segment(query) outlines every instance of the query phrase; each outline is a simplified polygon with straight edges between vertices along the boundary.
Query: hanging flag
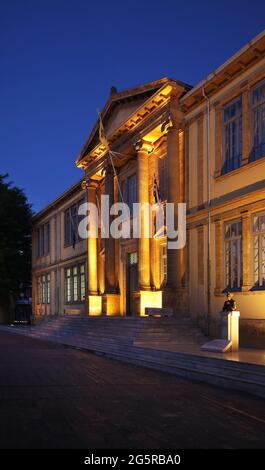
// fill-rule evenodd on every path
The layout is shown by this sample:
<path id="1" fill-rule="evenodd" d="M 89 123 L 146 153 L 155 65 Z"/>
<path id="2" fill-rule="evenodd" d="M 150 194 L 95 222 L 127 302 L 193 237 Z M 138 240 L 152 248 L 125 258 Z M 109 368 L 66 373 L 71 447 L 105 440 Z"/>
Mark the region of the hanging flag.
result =
<path id="1" fill-rule="evenodd" d="M 160 192 L 156 177 L 154 174 L 154 185 L 153 192 L 155 200 L 155 203 L 160 205 L 161 203 Z"/>
<path id="2" fill-rule="evenodd" d="M 104 128 L 100 112 L 98 110 L 99 122 L 99 139 L 101 144 L 104 145 L 108 152 L 108 154 L 113 170 L 117 183 L 119 192 L 121 199 L 122 202 L 124 202 L 118 177 L 115 166 L 113 160 L 113 155 L 115 158 L 115 155 L 119 155 L 119 154 L 118 152 L 114 152 L 110 150 L 108 141 L 106 137 Z M 122 154 L 120 154 L 120 155 L 124 155 Z"/>

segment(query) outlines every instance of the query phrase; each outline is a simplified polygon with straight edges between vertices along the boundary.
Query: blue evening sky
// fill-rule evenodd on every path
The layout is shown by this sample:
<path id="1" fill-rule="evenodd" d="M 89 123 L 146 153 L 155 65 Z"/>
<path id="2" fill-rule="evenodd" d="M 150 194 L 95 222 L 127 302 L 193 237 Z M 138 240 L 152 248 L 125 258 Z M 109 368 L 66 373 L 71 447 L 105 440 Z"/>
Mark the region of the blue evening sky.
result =
<path id="1" fill-rule="evenodd" d="M 96 108 L 102 108 L 108 97 L 110 88 L 113 84 L 120 90 L 167 76 L 195 85 L 265 28 L 265 2 L 256 0 L 188 1 L 168 0 L 163 2 L 155 0 L 114 1 L 64 0 L 0 0 L 0 173 L 9 173 L 12 180 L 24 189 L 36 212 L 41 209 L 81 177 L 83 173 L 75 167 L 75 159 L 84 143 L 96 119 Z"/>

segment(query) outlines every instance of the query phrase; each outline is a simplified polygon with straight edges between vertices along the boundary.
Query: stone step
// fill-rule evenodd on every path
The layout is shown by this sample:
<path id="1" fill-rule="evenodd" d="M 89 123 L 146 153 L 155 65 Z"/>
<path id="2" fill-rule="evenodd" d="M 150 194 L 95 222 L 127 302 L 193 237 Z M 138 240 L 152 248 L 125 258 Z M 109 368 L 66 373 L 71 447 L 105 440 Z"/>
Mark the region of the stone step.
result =
<path id="1" fill-rule="evenodd" d="M 239 390 L 263 397 L 265 397 L 265 367 L 259 365 L 244 363 L 237 361 L 215 358 L 198 354 L 191 353 L 167 351 L 159 349 L 159 344 L 156 344 L 156 348 L 146 348 L 132 343 L 132 341 L 127 342 L 122 342 L 115 339 L 97 337 L 93 336 L 88 339 L 82 333 L 74 335 L 70 334 L 56 334 L 52 337 L 45 333 L 41 334 L 38 329 L 30 327 L 6 327 L 6 331 L 10 331 L 13 333 L 24 334 L 31 337 L 45 340 L 49 339 L 55 342 L 94 352 L 112 359 L 136 365 L 153 369 L 198 381 L 202 381 L 227 388 Z"/>

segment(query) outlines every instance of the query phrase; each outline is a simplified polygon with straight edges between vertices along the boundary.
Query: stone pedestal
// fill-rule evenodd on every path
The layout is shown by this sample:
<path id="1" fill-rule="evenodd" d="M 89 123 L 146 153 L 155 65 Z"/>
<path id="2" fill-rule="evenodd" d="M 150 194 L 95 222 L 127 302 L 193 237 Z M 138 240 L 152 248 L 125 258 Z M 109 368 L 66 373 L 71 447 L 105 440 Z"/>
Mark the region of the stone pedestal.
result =
<path id="1" fill-rule="evenodd" d="M 211 341 L 202 346 L 201 350 L 216 352 L 237 352 L 239 349 L 239 323 L 240 313 L 239 311 L 225 312 L 220 312 L 221 320 L 221 339 Z"/>
<path id="2" fill-rule="evenodd" d="M 234 311 L 230 312 L 221 312 L 221 338 L 232 342 L 231 350 L 234 352 L 238 351 L 239 347 L 239 324 L 240 312 L 238 311 Z"/>
<path id="3" fill-rule="evenodd" d="M 101 315 L 102 311 L 102 297 L 99 295 L 88 295 L 87 304 L 87 311 L 89 316 L 97 316 Z"/>
<path id="4" fill-rule="evenodd" d="M 230 315 L 230 319 L 229 323 L 230 323 L 229 327 L 230 331 L 230 339 L 232 342 L 232 352 L 237 352 L 239 349 L 239 324 L 240 312 L 238 311 L 232 311 Z"/>
<path id="5" fill-rule="evenodd" d="M 134 309 L 135 315 L 140 316 L 145 316 L 145 309 L 148 308 L 162 308 L 162 291 L 161 291 L 142 290 L 138 291 L 133 294 L 134 300 Z"/>
<path id="6" fill-rule="evenodd" d="M 175 289 L 169 288 L 166 287 L 162 292 L 162 304 L 163 308 L 171 308 L 173 311 L 173 315 L 177 317 L 183 317 L 188 316 L 187 299 L 187 289 L 184 287 L 176 287 Z"/>
<path id="7" fill-rule="evenodd" d="M 107 294 L 105 293 L 102 297 L 102 313 L 103 315 L 112 316 L 116 316 L 120 314 L 120 295 L 118 294 Z"/>

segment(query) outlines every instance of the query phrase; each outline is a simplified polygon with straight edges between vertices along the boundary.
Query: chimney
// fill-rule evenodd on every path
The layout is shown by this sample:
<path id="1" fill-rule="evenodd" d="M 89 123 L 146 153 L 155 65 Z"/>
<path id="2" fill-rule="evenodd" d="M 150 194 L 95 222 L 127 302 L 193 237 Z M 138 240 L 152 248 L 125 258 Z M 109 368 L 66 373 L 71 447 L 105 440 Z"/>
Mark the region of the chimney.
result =
<path id="1" fill-rule="evenodd" d="M 113 85 L 110 89 L 110 96 L 113 96 L 117 94 L 118 92 L 117 88 L 114 86 Z"/>

